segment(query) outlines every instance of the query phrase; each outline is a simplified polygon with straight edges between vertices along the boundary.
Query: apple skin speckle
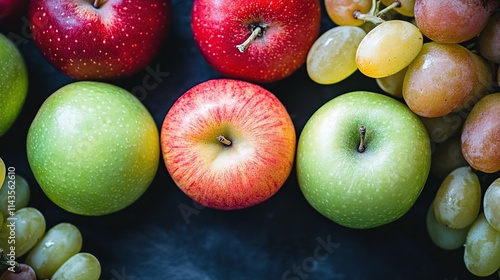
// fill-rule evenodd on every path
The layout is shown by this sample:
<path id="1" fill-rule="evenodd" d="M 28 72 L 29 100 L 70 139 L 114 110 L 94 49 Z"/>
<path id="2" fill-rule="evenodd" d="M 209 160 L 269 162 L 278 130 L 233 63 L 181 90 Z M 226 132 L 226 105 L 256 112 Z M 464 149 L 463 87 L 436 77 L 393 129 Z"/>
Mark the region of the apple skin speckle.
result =
<path id="1" fill-rule="evenodd" d="M 326 103 L 315 112 L 308 121 L 301 132 L 297 146 L 296 166 L 298 183 L 307 201 L 320 213 L 338 224 L 352 228 L 374 228 L 395 221 L 408 212 L 419 196 L 428 177 L 431 161 L 431 148 L 428 134 L 419 118 L 402 103 L 390 97 L 374 92 L 357 91 L 344 94 L 333 99 Z M 356 150 L 360 138 L 358 128 L 361 124 L 366 127 L 366 150 L 361 153 Z"/>
<path id="2" fill-rule="evenodd" d="M 214 209 L 231 210 L 247 208 L 265 201 L 275 194 L 283 185 L 289 176 L 293 167 L 296 143 L 296 135 L 293 123 L 283 104 L 272 93 L 261 87 L 244 81 L 229 79 L 215 79 L 201 83 L 185 92 L 171 108 L 165 117 L 161 130 L 161 144 L 163 157 L 167 170 L 178 187 L 187 195 L 200 204 Z M 232 141 L 231 148 L 223 147 L 216 138 L 222 134 Z"/>
<path id="3" fill-rule="evenodd" d="M 27 137 L 27 155 L 30 166 L 37 181 L 44 192 L 55 204 L 72 213 L 83 215 L 98 216 L 116 212 L 130 205 L 144 193 L 155 176 L 160 156 L 159 135 L 155 122 L 145 107 L 130 93 L 113 85 L 100 82 L 80 81 L 64 86 L 47 98 L 38 111 L 29 129 Z"/>
<path id="4" fill-rule="evenodd" d="M 191 23 L 195 40 L 203 56 L 211 66 L 225 76 L 254 82 L 263 83 L 278 81 L 289 76 L 305 63 L 308 50 L 319 35 L 321 14 L 319 1 L 315 0 L 286 0 L 274 1 L 260 0 L 256 1 L 212 0 L 194 0 Z M 256 38 L 242 54 L 236 46 L 244 42 L 250 35 L 255 24 L 265 29 L 262 35 Z"/>
<path id="5" fill-rule="evenodd" d="M 42 0 L 34 0 L 30 2 L 29 15 L 34 42 L 46 59 L 62 72 L 77 79 L 107 80 L 131 76 L 143 68 L 154 58 L 166 37 L 169 29 L 171 16 L 171 6 L 167 0 L 142 1 L 129 0 L 125 1 L 109 0 L 100 7 L 95 8 L 90 1 L 84 1 Z"/>

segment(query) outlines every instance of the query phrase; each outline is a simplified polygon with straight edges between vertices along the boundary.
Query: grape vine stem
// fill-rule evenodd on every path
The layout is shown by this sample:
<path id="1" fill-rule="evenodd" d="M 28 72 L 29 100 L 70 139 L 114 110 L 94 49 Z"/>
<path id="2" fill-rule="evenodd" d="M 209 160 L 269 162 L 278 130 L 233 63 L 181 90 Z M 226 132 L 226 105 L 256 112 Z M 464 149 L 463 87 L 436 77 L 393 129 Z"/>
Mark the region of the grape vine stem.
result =
<path id="1" fill-rule="evenodd" d="M 383 23 L 384 21 L 386 21 L 381 18 L 384 14 L 393 9 L 401 6 L 401 2 L 399 1 L 395 1 L 391 4 L 383 9 L 379 11 L 380 4 L 380 0 L 373 0 L 372 2 L 372 6 L 369 12 L 365 14 L 364 15 L 361 11 L 357 10 L 353 12 L 353 18 L 365 21 L 370 22 L 376 25 Z"/>
<path id="2" fill-rule="evenodd" d="M 379 17 L 383 15 L 389 11 L 395 8 L 397 8 L 401 6 L 401 3 L 399 1 L 395 1 L 388 6 L 376 13 L 376 16 Z"/>
<path id="3" fill-rule="evenodd" d="M 17 261 L 11 261 L 4 252 L 4 251 L 1 247 L 0 249 L 0 264 L 2 265 L 9 266 L 13 266 L 14 268 L 14 272 L 20 272 L 21 270 L 21 268 Z"/>

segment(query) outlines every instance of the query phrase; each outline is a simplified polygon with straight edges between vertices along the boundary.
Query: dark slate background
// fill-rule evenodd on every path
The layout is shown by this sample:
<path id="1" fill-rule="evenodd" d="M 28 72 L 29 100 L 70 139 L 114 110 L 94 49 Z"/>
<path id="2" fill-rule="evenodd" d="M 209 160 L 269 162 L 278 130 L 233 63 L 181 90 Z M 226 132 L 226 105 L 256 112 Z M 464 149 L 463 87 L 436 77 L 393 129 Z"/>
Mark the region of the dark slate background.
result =
<path id="1" fill-rule="evenodd" d="M 25 17 L 16 30 L 3 32 L 13 38 L 22 52 L 29 68 L 30 81 L 28 97 L 20 117 L 15 124 L 0 140 L 0 156 L 30 183 L 32 194 L 30 205 L 42 211 L 49 227 L 61 222 L 71 222 L 81 230 L 84 239 L 83 251 L 92 253 L 100 260 L 102 267 L 101 279 L 114 280 L 179 279 L 441 279 L 474 279 L 462 263 L 463 249 L 445 251 L 436 247 L 428 237 L 425 224 L 425 215 L 439 184 L 436 178 L 431 177 L 413 208 L 399 220 L 378 228 L 366 230 L 353 230 L 338 225 L 326 219 L 309 206 L 300 192 L 294 172 L 277 194 L 264 203 L 247 209 L 235 211 L 221 211 L 200 207 L 182 193 L 174 184 L 161 161 L 155 180 L 143 196 L 135 203 L 122 211 L 102 217 L 83 217 L 66 212 L 49 201 L 37 184 L 28 166 L 25 148 L 27 130 L 40 105 L 54 91 L 73 80 L 57 71 L 45 61 L 31 40 L 27 21 Z M 221 77 L 204 60 L 195 46 L 190 25 L 190 14 L 192 1 L 174 0 L 172 26 L 168 40 L 158 57 L 145 69 L 130 79 L 112 82 L 135 93 L 150 111 L 159 127 L 172 103 L 184 92 L 193 86 L 208 79 Z M 341 83 L 330 86 L 322 86 L 310 81 L 304 66 L 290 77 L 282 81 L 263 85 L 281 100 L 292 116 L 298 136 L 310 115 L 323 104 L 337 95 L 355 90 L 369 90 L 381 92 L 374 81 L 357 72 Z M 322 32 L 334 26 L 323 9 Z M 160 71 L 160 75 L 152 75 L 151 71 Z"/>

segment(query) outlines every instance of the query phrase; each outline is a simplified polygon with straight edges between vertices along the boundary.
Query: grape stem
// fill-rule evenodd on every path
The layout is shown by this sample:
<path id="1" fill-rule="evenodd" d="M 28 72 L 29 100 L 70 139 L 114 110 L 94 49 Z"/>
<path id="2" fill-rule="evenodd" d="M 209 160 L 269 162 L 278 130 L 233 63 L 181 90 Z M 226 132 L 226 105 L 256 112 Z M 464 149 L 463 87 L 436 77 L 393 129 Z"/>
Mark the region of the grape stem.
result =
<path id="1" fill-rule="evenodd" d="M 219 136 L 217 136 L 217 140 L 221 143 L 226 146 L 230 146 L 232 145 L 232 141 L 228 139 L 221 135 Z"/>
<path id="2" fill-rule="evenodd" d="M 401 6 L 401 3 L 399 1 L 395 1 L 388 6 L 376 13 L 377 18 L 378 17 L 382 16 L 389 11 L 393 9 Z"/>
<path id="3" fill-rule="evenodd" d="M 380 0 L 372 0 L 372 5 L 369 12 L 367 13 L 370 15 L 375 15 L 379 9 L 380 4 Z"/>
<path id="4" fill-rule="evenodd" d="M 1 247 L 0 249 L 0 264 L 2 265 L 9 266 L 13 266 L 14 270 L 14 272 L 20 272 L 21 270 L 21 268 L 17 261 L 11 261 L 4 252 L 4 251 Z"/>
<path id="5" fill-rule="evenodd" d="M 251 35 L 246 39 L 243 43 L 236 46 L 241 53 L 243 53 L 248 47 L 253 40 L 255 40 L 256 37 L 261 36 L 262 36 L 262 27 L 258 26 L 256 26 L 252 31 Z"/>
<path id="6" fill-rule="evenodd" d="M 359 126 L 358 130 L 360 135 L 360 142 L 358 148 L 357 147 L 358 152 L 363 153 L 366 149 L 365 137 L 366 135 L 366 127 L 364 126 Z"/>
<path id="7" fill-rule="evenodd" d="M 370 22 L 376 25 L 377 25 L 384 22 L 382 18 L 387 12 L 393 9 L 401 6 L 401 2 L 399 1 L 395 1 L 391 4 L 383 9 L 379 11 L 380 4 L 380 0 L 372 0 L 372 6 L 369 12 L 365 14 L 364 15 L 361 11 L 357 10 L 353 12 L 353 16 L 356 20 L 357 19 Z"/>
<path id="8" fill-rule="evenodd" d="M 353 14 L 354 18 L 357 19 L 365 21 L 370 22 L 377 25 L 383 23 L 384 21 L 384 20 L 377 16 L 376 16 L 369 14 L 364 14 L 359 11 L 360 10 L 355 10 Z"/>

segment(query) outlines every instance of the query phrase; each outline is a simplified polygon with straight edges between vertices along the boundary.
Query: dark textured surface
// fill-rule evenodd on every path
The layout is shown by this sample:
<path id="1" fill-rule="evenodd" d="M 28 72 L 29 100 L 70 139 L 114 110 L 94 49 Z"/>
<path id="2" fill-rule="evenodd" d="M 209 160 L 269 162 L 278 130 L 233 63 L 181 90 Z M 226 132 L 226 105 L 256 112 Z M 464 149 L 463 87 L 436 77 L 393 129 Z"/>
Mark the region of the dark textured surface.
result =
<path id="1" fill-rule="evenodd" d="M 155 181 L 145 194 L 133 205 L 117 213 L 102 217 L 82 217 L 65 212 L 50 202 L 41 191 L 29 169 L 25 149 L 25 140 L 28 127 L 40 105 L 51 93 L 73 80 L 58 72 L 43 59 L 31 40 L 26 25 L 9 35 L 15 37 L 29 67 L 30 81 L 29 95 L 21 116 L 10 131 L 0 138 L 0 155 L 8 166 L 12 166 L 29 181 L 32 191 L 30 206 L 39 208 L 46 217 L 48 227 L 61 222 L 71 222 L 80 228 L 84 239 L 83 251 L 95 254 L 102 263 L 102 279 L 129 280 L 164 279 L 473 279 L 472 275 L 467 272 L 462 259 L 463 250 L 444 251 L 434 246 L 428 237 L 425 226 L 425 214 L 438 186 L 436 180 L 431 178 L 413 208 L 398 221 L 371 230 L 355 230 L 342 227 L 324 218 L 309 206 L 300 192 L 294 172 L 278 193 L 266 202 L 248 209 L 235 211 L 220 211 L 198 207 L 175 186 L 161 161 Z M 190 12 L 192 1 L 177 0 L 173 2 L 173 21 L 169 40 L 158 57 L 144 70 L 128 80 L 112 82 L 135 93 L 150 110 L 159 128 L 172 103 L 184 92 L 197 83 L 221 76 L 208 66 L 195 47 L 190 26 Z M 380 91 L 373 80 L 364 77 L 358 72 L 343 82 L 332 86 L 321 86 L 311 82 L 303 66 L 292 76 L 282 81 L 264 85 L 282 101 L 292 116 L 298 135 L 307 120 L 316 109 L 335 96 L 353 90 L 367 90 Z M 333 26 L 324 11 L 322 32 Z"/>

